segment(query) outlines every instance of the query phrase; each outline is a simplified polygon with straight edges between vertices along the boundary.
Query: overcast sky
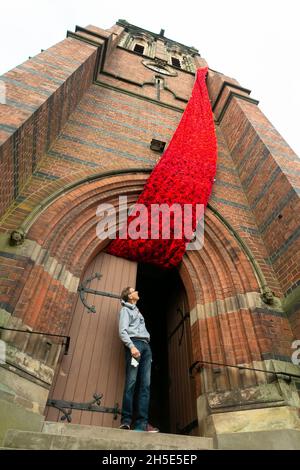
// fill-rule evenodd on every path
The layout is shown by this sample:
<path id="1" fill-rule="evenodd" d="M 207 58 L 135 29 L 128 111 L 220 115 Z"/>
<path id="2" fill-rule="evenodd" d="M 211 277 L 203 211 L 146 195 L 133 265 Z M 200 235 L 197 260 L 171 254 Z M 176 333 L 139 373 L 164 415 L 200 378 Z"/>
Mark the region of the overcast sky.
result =
<path id="1" fill-rule="evenodd" d="M 75 25 L 84 26 L 91 24 L 107 29 L 120 18 L 154 32 L 159 32 L 161 28 L 165 29 L 165 36 L 187 45 L 196 47 L 212 68 L 237 79 L 242 86 L 252 90 L 252 97 L 259 100 L 261 109 L 298 155 L 300 155 L 299 111 L 300 107 L 300 4 L 299 0 L 209 0 L 205 2 L 201 0 L 150 0 L 146 1 L 126 0 L 12 0 L 1 5 L 0 28 L 0 75 L 35 55 L 65 38 L 67 30 L 74 31 Z"/>

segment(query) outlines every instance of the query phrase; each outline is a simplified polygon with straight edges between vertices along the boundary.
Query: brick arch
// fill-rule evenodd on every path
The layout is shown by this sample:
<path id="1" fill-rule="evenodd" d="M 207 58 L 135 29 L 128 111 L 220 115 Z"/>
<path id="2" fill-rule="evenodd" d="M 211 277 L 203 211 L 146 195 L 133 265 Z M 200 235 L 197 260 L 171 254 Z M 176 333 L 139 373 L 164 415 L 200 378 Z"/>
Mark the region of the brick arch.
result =
<path id="1" fill-rule="evenodd" d="M 205 241 L 203 249 L 197 252 L 187 252 L 185 257 L 184 284 L 188 276 L 193 277 L 193 284 L 196 288 L 191 306 L 191 323 L 194 357 L 194 361 L 202 360 L 220 363 L 235 364 L 252 364 L 256 361 L 261 361 L 266 344 L 263 337 L 261 319 L 256 313 L 257 309 L 261 306 L 260 293 L 260 286 L 250 262 L 238 243 L 211 211 L 207 209 L 205 223 Z M 197 380 L 198 395 L 204 391 L 212 391 L 217 389 L 212 368 L 207 368 L 204 373 L 205 383 L 200 384 L 198 375 Z M 242 385 L 232 370 L 228 370 L 222 375 L 222 386 L 229 390 Z M 251 372 L 247 378 L 247 384 L 257 384 L 257 378 Z M 272 344 L 266 346 L 272 349 Z"/>
<path id="2" fill-rule="evenodd" d="M 23 288 L 15 309 L 15 314 L 23 319 L 24 323 L 38 330 L 64 334 L 77 295 L 76 290 L 80 278 L 90 260 L 99 252 L 105 248 L 107 241 L 99 241 L 96 235 L 96 211 L 98 204 L 105 202 L 117 204 L 118 195 L 128 195 L 128 204 L 134 202 L 142 190 L 147 178 L 147 174 L 130 172 L 120 175 L 116 175 L 82 184 L 61 195 L 42 211 L 28 230 L 27 239 L 35 251 L 32 267 L 23 283 Z M 206 212 L 205 227 L 205 242 L 203 250 L 187 252 L 180 267 L 179 272 L 187 291 L 189 303 L 192 314 L 192 326 L 193 346 L 195 359 L 199 359 L 200 353 L 214 360 L 226 360 L 226 351 L 215 346 L 220 338 L 224 341 L 223 337 L 230 324 L 234 324 L 239 335 L 245 339 L 245 320 L 251 333 L 249 337 L 255 346 L 255 358 L 260 358 L 260 352 L 253 323 L 249 316 L 250 308 L 247 304 L 246 294 L 259 292 L 259 285 L 250 262 L 240 245 L 227 228 L 216 216 L 209 207 Z M 248 362 L 254 359 L 250 346 L 246 348 L 246 354 L 241 357 L 234 346 L 235 338 L 228 333 L 226 349 L 228 360 Z M 224 311 L 212 317 L 211 310 L 217 301 L 219 311 L 223 304 Z M 223 324 L 224 328 L 220 328 L 220 315 L 226 315 L 230 315 Z M 236 310 L 228 308 L 227 303 L 236 304 Z M 243 305 L 239 307 L 239 296 L 244 298 Z"/>
<path id="3" fill-rule="evenodd" d="M 26 279 L 22 279 L 23 287 L 20 297 L 15 308 L 15 314 L 23 319 L 24 323 L 42 331 L 63 333 L 68 322 L 68 317 L 76 297 L 76 291 L 79 279 L 89 261 L 97 252 L 101 251 L 107 242 L 100 242 L 96 235 L 96 227 L 97 223 L 96 210 L 99 204 L 104 202 L 117 203 L 118 194 L 128 194 L 128 203 L 135 202 L 145 183 L 145 175 L 136 172 L 116 176 L 112 175 L 105 178 L 80 185 L 61 195 L 42 211 L 28 230 L 26 236 L 26 242 L 31 244 L 33 252 L 34 263 Z M 59 319 L 56 313 L 60 312 Z"/>
<path id="4" fill-rule="evenodd" d="M 205 225 L 205 240 L 202 250 L 187 252 L 180 270 L 183 281 L 189 295 L 191 313 L 192 347 L 195 362 L 200 360 L 212 362 L 232 364 L 251 364 L 262 359 L 262 353 L 268 350 L 272 350 L 272 344 L 265 339 L 261 318 L 257 313 L 257 308 L 261 307 L 260 290 L 260 283 L 247 255 L 238 241 L 212 210 L 208 208 L 206 212 Z M 203 381 L 196 375 L 197 389 L 197 395 L 220 388 L 230 389 L 242 386 L 239 378 L 233 369 L 221 369 L 218 379 L 214 374 L 212 367 L 207 366 L 202 375 Z M 255 385 L 258 378 L 252 373 L 248 373 L 246 384 Z"/>

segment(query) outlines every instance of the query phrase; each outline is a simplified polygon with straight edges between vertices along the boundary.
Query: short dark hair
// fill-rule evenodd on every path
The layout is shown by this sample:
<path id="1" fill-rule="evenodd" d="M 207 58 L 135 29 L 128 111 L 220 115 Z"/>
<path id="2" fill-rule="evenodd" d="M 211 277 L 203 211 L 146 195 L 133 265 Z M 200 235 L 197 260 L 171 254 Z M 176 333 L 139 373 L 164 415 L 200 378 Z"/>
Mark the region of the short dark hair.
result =
<path id="1" fill-rule="evenodd" d="M 121 293 L 121 299 L 126 302 L 130 299 L 128 297 L 131 292 L 129 291 L 133 288 L 131 286 L 127 286 L 129 287 L 124 288 Z"/>

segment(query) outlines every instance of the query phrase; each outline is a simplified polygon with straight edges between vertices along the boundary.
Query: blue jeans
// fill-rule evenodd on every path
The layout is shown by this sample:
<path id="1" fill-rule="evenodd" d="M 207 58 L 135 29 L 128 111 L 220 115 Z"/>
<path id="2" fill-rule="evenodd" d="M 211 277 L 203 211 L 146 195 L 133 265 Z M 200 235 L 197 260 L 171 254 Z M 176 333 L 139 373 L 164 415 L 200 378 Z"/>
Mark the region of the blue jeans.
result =
<path id="1" fill-rule="evenodd" d="M 133 399 L 137 381 L 138 378 L 137 401 L 137 418 L 135 424 L 135 430 L 145 430 L 148 423 L 148 415 L 150 396 L 151 366 L 152 358 L 152 354 L 150 345 L 143 341 L 132 339 L 133 343 L 140 352 L 141 356 L 137 367 L 131 366 L 131 361 L 132 357 L 129 348 L 125 347 L 126 373 L 126 378 L 123 398 L 121 423 L 131 425 L 133 410 Z"/>

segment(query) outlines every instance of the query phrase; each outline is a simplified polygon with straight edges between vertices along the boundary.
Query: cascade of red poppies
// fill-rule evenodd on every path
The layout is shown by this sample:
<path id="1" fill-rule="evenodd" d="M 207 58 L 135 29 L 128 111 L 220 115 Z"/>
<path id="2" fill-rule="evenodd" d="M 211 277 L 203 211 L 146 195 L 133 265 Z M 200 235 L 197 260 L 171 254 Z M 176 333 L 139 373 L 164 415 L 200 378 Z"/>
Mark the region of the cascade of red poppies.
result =
<path id="1" fill-rule="evenodd" d="M 197 70 L 196 78 L 191 97 L 182 116 L 181 120 L 167 148 L 152 172 L 146 183 L 143 191 L 139 197 L 133 212 L 128 216 L 127 225 L 123 227 L 117 238 L 110 243 L 106 250 L 109 254 L 140 262 L 146 262 L 166 268 L 177 266 L 180 262 L 186 250 L 186 245 L 192 238 L 198 222 L 196 212 L 196 204 L 202 204 L 206 207 L 211 191 L 216 171 L 217 147 L 212 111 L 205 81 L 207 68 L 202 68 Z M 171 211 L 170 221 L 164 220 L 152 209 L 156 204 L 179 205 L 183 209 L 184 204 L 190 204 L 192 209 L 192 232 L 186 233 L 183 228 L 183 218 Z M 130 227 L 138 228 L 141 238 L 133 239 Z M 164 229 L 167 222 L 170 228 L 170 236 L 166 239 Z M 182 227 L 180 238 L 177 230 Z M 142 203 L 147 210 L 139 208 Z"/>

